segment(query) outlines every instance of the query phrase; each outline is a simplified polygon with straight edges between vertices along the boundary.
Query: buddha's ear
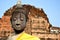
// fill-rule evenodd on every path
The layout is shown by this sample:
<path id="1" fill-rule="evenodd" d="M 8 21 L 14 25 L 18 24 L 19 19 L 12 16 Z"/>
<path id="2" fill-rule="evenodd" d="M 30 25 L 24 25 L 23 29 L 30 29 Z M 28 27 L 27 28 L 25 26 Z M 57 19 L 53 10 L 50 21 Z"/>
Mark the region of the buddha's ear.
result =
<path id="1" fill-rule="evenodd" d="M 12 24 L 12 16 L 11 14 L 10 21 L 11 26 Z"/>

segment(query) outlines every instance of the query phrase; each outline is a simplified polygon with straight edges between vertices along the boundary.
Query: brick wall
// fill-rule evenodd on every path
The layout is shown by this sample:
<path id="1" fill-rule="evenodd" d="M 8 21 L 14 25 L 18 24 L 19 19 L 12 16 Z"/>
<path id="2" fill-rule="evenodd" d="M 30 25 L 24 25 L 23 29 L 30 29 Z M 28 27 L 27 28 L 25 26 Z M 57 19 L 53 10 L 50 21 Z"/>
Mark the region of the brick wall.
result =
<path id="1" fill-rule="evenodd" d="M 7 36 L 11 35 L 9 34 L 12 33 L 13 31 L 10 24 L 10 17 L 6 16 L 3 16 L 0 21 L 0 37 Z"/>

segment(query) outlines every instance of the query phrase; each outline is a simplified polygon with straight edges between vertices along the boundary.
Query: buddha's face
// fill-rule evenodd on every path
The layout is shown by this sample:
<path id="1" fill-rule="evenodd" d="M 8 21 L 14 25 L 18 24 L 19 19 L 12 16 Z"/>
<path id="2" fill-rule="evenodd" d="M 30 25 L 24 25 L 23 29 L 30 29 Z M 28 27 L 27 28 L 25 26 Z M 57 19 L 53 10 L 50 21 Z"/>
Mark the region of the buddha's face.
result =
<path id="1" fill-rule="evenodd" d="M 19 13 L 15 12 L 12 16 L 12 20 L 11 21 L 13 29 L 18 30 L 23 30 L 26 26 L 26 16 L 21 12 L 17 12 Z"/>

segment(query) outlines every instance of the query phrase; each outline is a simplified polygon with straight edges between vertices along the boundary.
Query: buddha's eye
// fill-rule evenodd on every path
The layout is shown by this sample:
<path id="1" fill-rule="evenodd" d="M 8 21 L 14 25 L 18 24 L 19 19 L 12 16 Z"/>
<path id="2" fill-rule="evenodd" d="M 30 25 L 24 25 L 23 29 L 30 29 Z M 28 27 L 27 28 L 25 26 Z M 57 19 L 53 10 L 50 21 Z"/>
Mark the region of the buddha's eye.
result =
<path id="1" fill-rule="evenodd" d="M 23 19 L 25 18 L 20 18 L 21 21 L 25 20 Z"/>
<path id="2" fill-rule="evenodd" d="M 14 22 L 17 18 L 13 18 Z"/>

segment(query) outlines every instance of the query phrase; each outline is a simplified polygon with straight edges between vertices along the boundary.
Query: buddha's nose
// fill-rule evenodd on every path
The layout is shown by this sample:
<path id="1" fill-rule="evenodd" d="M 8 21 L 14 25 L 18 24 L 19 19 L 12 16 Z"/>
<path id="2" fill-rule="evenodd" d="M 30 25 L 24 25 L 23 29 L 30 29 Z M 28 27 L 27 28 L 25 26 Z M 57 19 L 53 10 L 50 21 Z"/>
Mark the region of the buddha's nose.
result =
<path id="1" fill-rule="evenodd" d="M 16 22 L 18 24 L 22 23 L 21 22 L 20 19 L 17 19 Z"/>

